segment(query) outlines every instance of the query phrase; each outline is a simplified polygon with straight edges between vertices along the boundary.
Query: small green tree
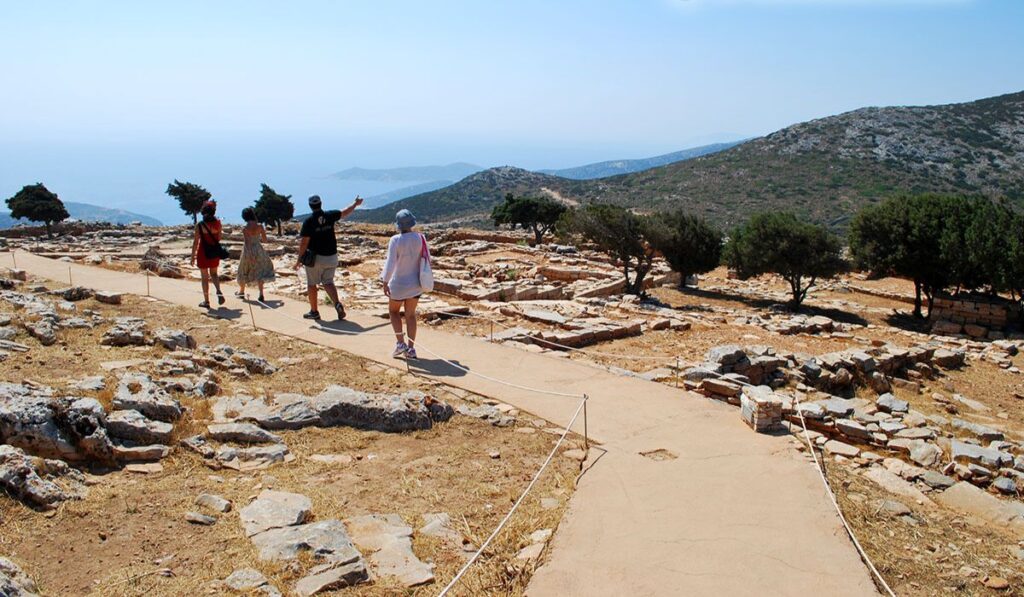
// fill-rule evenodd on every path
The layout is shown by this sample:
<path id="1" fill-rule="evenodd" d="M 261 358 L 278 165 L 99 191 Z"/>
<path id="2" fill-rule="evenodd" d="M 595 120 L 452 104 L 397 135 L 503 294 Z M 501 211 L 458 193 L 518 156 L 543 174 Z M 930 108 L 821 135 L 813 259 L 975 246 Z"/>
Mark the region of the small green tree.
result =
<path id="1" fill-rule="evenodd" d="M 912 280 L 915 287 L 914 317 L 922 317 L 923 297 L 928 300 L 929 315 L 935 294 L 969 274 L 970 265 L 962 254 L 963 232 L 958 232 L 969 219 L 964 214 L 962 197 L 925 194 L 912 196 L 903 195 L 893 197 L 877 205 L 866 207 L 856 214 L 851 223 L 849 239 L 851 251 L 857 265 L 876 276 L 897 276 Z"/>
<path id="2" fill-rule="evenodd" d="M 685 286 L 687 277 L 713 270 L 720 264 L 723 239 L 721 231 L 699 217 L 678 210 L 661 216 L 661 223 L 652 226 L 650 241 L 653 245 L 664 257 L 674 271 L 681 275 L 681 285 Z"/>
<path id="3" fill-rule="evenodd" d="M 622 207 L 613 205 L 589 205 L 583 208 L 565 213 L 560 224 L 565 231 L 577 234 L 603 252 L 618 260 L 622 267 L 626 283 L 626 293 L 642 295 L 645 278 L 650 271 L 657 253 L 649 239 L 654 233 L 652 220 L 647 216 L 638 215 Z"/>
<path id="4" fill-rule="evenodd" d="M 524 229 L 532 230 L 535 237 L 535 244 L 541 244 L 544 235 L 553 229 L 567 209 L 565 205 L 545 197 L 516 197 L 511 193 L 507 193 L 504 202 L 495 206 L 491 216 L 496 226 L 509 225 L 514 229 L 518 226 Z"/>
<path id="5" fill-rule="evenodd" d="M 791 291 L 790 308 L 798 309 L 806 297 L 808 291 L 819 278 L 830 278 L 843 271 L 845 266 L 839 240 L 824 227 L 802 222 L 792 213 L 776 212 L 755 215 L 743 226 L 734 230 L 724 249 L 725 262 L 734 269 L 742 280 L 767 273 L 777 273 L 789 283 Z"/>
<path id="6" fill-rule="evenodd" d="M 173 183 L 169 184 L 167 188 L 166 193 L 177 200 L 182 211 L 193 217 L 193 224 L 197 224 L 197 216 L 205 202 L 211 199 L 211 194 L 203 187 L 193 183 L 187 182 L 179 182 L 176 178 Z"/>
<path id="7" fill-rule="evenodd" d="M 282 223 L 291 219 L 294 214 L 294 206 L 291 200 L 291 195 L 281 195 L 264 183 L 261 187 L 261 194 L 254 207 L 258 221 L 266 225 L 276 226 L 278 235 L 282 235 Z"/>
<path id="8" fill-rule="evenodd" d="M 48 239 L 52 237 L 52 224 L 65 220 L 70 216 L 64 205 L 57 195 L 48 190 L 41 182 L 34 185 L 26 185 L 17 193 L 5 201 L 13 218 L 19 219 L 24 218 L 32 221 L 44 223 Z"/>

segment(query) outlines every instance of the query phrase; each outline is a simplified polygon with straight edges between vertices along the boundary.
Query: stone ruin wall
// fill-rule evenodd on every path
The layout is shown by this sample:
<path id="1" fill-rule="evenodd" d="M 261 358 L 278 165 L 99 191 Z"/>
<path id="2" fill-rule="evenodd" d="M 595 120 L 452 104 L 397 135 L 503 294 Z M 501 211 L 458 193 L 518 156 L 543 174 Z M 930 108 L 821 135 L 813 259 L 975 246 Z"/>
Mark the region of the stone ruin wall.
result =
<path id="1" fill-rule="evenodd" d="M 1006 328 L 1019 322 L 1019 311 L 1013 303 L 1003 300 L 991 300 L 984 297 L 975 296 L 962 298 L 950 297 L 935 297 L 930 315 L 933 322 L 933 332 L 948 334 L 964 334 L 976 338 L 999 339 Z"/>

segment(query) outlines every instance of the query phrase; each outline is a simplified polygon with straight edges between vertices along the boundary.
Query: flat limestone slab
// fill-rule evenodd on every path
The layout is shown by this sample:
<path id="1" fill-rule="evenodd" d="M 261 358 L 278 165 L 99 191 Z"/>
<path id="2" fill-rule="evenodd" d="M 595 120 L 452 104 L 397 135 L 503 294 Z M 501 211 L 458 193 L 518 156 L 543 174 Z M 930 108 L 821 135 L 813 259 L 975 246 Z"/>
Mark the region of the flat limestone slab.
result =
<path id="1" fill-rule="evenodd" d="M 874 595 L 878 594 L 825 493 L 816 470 L 782 438 L 753 433 L 744 425 L 735 408 L 657 383 L 602 371 L 584 365 L 422 327 L 417 344 L 420 360 L 410 366 L 412 371 L 504 402 L 563 425 L 578 407 L 579 399 L 528 392 L 468 374 L 443 363 L 438 354 L 482 375 L 570 394 L 588 394 L 589 432 L 602 446 L 593 448 L 595 462 L 583 476 L 550 546 L 547 563 L 537 571 L 527 590 L 531 597 L 620 595 Z M 274 296 L 281 308 L 255 310 L 256 323 L 264 330 L 347 351 L 390 367 L 406 367 L 390 359 L 391 336 L 346 336 L 337 332 L 387 331 L 387 322 L 353 311 L 346 322 L 309 323 L 300 318 L 308 307 L 295 299 Z M 87 280 L 98 290 L 146 294 L 145 276 L 71 264 L 74 279 Z M 193 281 L 151 277 L 151 294 L 170 303 L 192 307 L 198 302 L 199 285 Z M 67 279 L 68 265 L 18 251 L 18 265 L 36 275 L 58 281 Z M 671 452 L 676 458 L 651 459 L 639 454 Z M 0 266 L 11 265 L 11 254 L 0 252 Z M 581 419 L 573 430 L 583 432 Z"/>

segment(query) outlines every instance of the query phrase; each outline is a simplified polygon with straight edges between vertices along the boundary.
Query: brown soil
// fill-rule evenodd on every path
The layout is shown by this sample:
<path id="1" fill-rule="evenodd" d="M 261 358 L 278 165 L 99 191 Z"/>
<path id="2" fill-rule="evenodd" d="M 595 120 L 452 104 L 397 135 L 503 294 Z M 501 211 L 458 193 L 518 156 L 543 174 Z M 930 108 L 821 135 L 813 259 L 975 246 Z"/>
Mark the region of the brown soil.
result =
<path id="1" fill-rule="evenodd" d="M 558 439 L 541 429 L 549 425 L 522 412 L 516 428 L 501 429 L 461 416 L 427 431 L 394 435 L 343 428 L 311 429 L 280 433 L 297 460 L 252 474 L 209 469 L 197 455 L 180 450 L 162 462 L 164 471 L 147 475 L 118 471 L 92 477 L 88 496 L 50 513 L 36 512 L 5 496 L 0 496 L 0 552 L 21 564 L 47 595 L 176 595 L 207 592 L 211 582 L 247 565 L 260 569 L 283 591 L 300 576 L 288 567 L 259 563 L 235 513 L 264 487 L 301 493 L 312 498 L 314 519 L 344 518 L 371 513 L 398 513 L 414 528 L 422 525 L 421 514 L 446 511 L 460 530 L 478 546 L 504 516 Z M 270 375 L 238 380 L 222 374 L 223 393 L 319 392 L 331 382 L 373 392 L 421 389 L 454 403 L 459 397 L 431 381 L 364 362 L 347 354 L 252 330 L 242 323 L 207 318 L 191 310 L 128 296 L 121 307 L 110 307 L 90 301 L 78 303 L 79 309 L 92 309 L 106 315 L 144 316 L 152 329 L 165 325 L 187 330 L 202 344 L 230 344 L 275 361 L 286 356 L 305 360 Z M 533 568 L 513 560 L 534 530 L 556 527 L 572 492 L 580 463 L 560 456 L 554 460 L 513 519 L 460 584 L 456 594 L 522 594 Z M 64 330 L 59 344 L 43 348 L 22 333 L 16 340 L 33 346 L 27 355 L 11 354 L 0 379 L 12 382 L 32 380 L 61 390 L 71 381 L 102 373 L 101 361 L 158 358 L 167 351 L 161 347 L 103 348 L 97 343 L 107 325 L 91 330 Z M 415 537 L 414 550 L 421 559 L 435 564 L 436 584 L 408 591 L 387 578 L 338 593 L 358 595 L 431 594 L 453 577 L 464 561 L 458 550 L 431 538 Z M 206 491 L 232 499 L 236 508 L 211 527 L 190 525 L 183 519 L 197 495 Z M 200 431 L 210 411 L 206 400 L 182 399 L 192 414 L 181 433 Z M 318 453 L 351 455 L 355 460 L 347 465 L 320 464 L 306 457 Z M 310 375 L 309 363 L 330 364 L 329 375 Z M 539 504 L 542 497 L 556 497 L 559 506 L 545 511 Z M 114 385 L 116 374 L 107 374 L 108 388 Z M 578 447 L 572 438 L 563 449 Z M 98 397 L 109 400 L 109 389 Z"/>

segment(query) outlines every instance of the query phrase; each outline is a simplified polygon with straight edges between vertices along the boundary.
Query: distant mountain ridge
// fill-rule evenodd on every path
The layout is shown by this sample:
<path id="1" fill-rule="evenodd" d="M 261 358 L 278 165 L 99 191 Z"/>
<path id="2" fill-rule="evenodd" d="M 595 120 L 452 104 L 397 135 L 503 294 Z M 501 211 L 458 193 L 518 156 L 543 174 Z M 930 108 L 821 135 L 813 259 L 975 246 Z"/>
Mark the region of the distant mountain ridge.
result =
<path id="1" fill-rule="evenodd" d="M 451 181 L 457 181 L 484 169 L 480 166 L 462 162 L 457 162 L 441 166 L 436 165 L 428 166 L 404 167 L 384 169 L 368 169 L 355 167 L 334 173 L 331 177 L 340 180 L 352 180 L 386 182 L 406 182 L 419 183 L 442 180 Z"/>
<path id="2" fill-rule="evenodd" d="M 965 103 L 914 107 L 866 108 L 797 124 L 712 154 L 633 173 L 591 180 L 574 180 L 509 168 L 483 171 L 450 187 L 411 197 L 377 210 L 367 210 L 362 216 L 374 222 L 398 205 L 409 206 L 424 221 L 442 221 L 470 216 L 482 217 L 509 192 L 555 195 L 569 202 L 616 203 L 643 211 L 681 207 L 725 226 L 737 225 L 756 212 L 786 210 L 841 230 L 857 209 L 898 192 L 945 192 L 1002 196 L 1024 207 L 1024 91 Z"/>
<path id="3" fill-rule="evenodd" d="M 162 222 L 158 219 L 124 210 L 104 207 L 83 203 L 64 201 L 64 205 L 72 219 L 89 222 L 108 222 L 114 224 L 129 224 L 133 222 L 139 222 L 148 226 L 163 226 Z M 11 228 L 20 224 L 35 225 L 31 221 L 23 219 L 13 219 L 8 211 L 0 212 L 0 229 Z"/>
<path id="4" fill-rule="evenodd" d="M 640 171 L 680 161 L 691 159 L 725 150 L 737 145 L 743 141 L 718 143 L 686 149 L 648 158 L 615 160 L 599 162 L 576 167 L 560 169 L 542 169 L 537 172 L 578 180 L 601 178 Z"/>

